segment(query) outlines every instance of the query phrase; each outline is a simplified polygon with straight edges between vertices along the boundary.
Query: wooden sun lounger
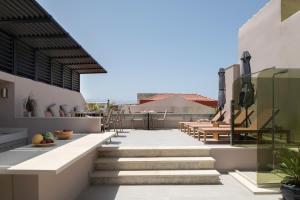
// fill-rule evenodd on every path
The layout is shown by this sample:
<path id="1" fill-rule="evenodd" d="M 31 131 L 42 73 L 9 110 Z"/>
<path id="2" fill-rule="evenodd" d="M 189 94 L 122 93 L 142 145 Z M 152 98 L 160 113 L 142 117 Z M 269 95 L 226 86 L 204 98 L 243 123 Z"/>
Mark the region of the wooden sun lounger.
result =
<path id="1" fill-rule="evenodd" d="M 257 137 L 257 142 L 261 141 L 262 133 L 269 133 L 273 130 L 269 128 L 265 128 L 272 119 L 272 113 L 270 116 L 269 113 L 264 113 L 260 116 L 258 117 L 261 119 L 257 119 L 249 126 L 251 127 L 235 127 L 234 130 L 234 134 L 239 134 L 237 135 L 244 134 L 255 134 Z M 207 137 L 207 135 L 212 135 L 214 139 L 219 140 L 219 136 L 224 134 L 229 135 L 231 132 L 231 127 L 212 127 L 208 128 L 199 128 L 198 133 L 198 140 L 200 140 L 200 134 L 204 135 L 203 136 L 203 142 L 206 143 Z M 276 130 L 276 132 L 282 134 L 286 134 L 288 144 L 290 141 L 290 130 L 278 129 L 280 130 Z M 261 128 L 257 128 L 257 121 L 263 122 Z M 274 114 L 277 115 L 279 111 L 278 109 Z"/>
<path id="2" fill-rule="evenodd" d="M 193 124 L 195 125 L 191 125 L 188 127 L 188 131 L 187 133 L 188 135 L 192 135 L 194 138 L 198 132 L 198 129 L 207 128 L 218 128 L 213 126 L 215 125 L 211 124 Z M 228 124 L 219 124 L 218 127 L 222 127 L 227 128 L 225 127 L 230 127 L 230 125 Z M 199 138 L 199 133 L 198 136 Z"/>
<path id="3" fill-rule="evenodd" d="M 213 139 L 219 140 L 220 135 L 229 135 L 231 132 L 231 128 L 229 127 L 221 127 L 217 128 L 202 128 L 197 131 L 203 134 L 203 142 L 206 143 L 207 137 L 207 135 L 212 135 L 213 137 Z M 272 129 L 260 129 L 242 128 L 235 128 L 234 130 L 234 134 L 240 135 L 245 133 L 255 135 L 257 136 L 257 140 L 258 142 L 261 140 L 263 132 L 264 133 L 271 133 L 272 131 Z M 276 130 L 276 132 L 282 134 L 286 134 L 287 136 L 287 143 L 291 142 L 290 141 L 290 130 L 279 129 L 281 130 Z M 200 140 L 200 137 L 198 137 L 198 140 Z"/>
<path id="4" fill-rule="evenodd" d="M 194 122 L 179 122 L 178 127 L 178 129 L 182 132 L 187 132 L 189 125 L 194 124 L 212 124 L 214 122 L 218 121 L 223 117 L 226 112 L 225 110 L 220 116 L 220 111 L 218 111 L 211 120 L 198 121 Z"/>
<path id="5" fill-rule="evenodd" d="M 204 128 L 216 128 L 220 127 L 225 128 L 230 128 L 230 119 L 228 118 L 226 119 L 224 119 L 224 123 L 218 123 L 216 127 L 212 124 L 208 125 L 194 124 L 189 125 L 188 132 L 189 135 L 193 134 L 194 138 L 196 134 L 198 135 L 198 139 L 200 138 L 200 134 L 202 133 L 198 133 L 198 129 Z M 236 112 L 235 116 L 235 124 L 236 126 L 240 126 L 245 123 L 245 122 L 254 112 L 255 111 L 251 110 L 248 112 L 248 116 L 246 118 L 246 112 L 244 111 L 240 112 Z"/>

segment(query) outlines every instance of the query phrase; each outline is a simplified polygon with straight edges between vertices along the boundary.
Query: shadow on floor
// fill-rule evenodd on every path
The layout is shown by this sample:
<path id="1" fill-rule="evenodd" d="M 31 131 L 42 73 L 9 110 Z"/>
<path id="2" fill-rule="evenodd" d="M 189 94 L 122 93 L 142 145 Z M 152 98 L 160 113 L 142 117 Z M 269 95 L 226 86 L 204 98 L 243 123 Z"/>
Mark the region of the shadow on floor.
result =
<path id="1" fill-rule="evenodd" d="M 81 193 L 76 200 L 103 200 L 115 200 L 119 189 L 119 186 L 117 185 L 98 185 L 96 186 L 91 186 Z"/>

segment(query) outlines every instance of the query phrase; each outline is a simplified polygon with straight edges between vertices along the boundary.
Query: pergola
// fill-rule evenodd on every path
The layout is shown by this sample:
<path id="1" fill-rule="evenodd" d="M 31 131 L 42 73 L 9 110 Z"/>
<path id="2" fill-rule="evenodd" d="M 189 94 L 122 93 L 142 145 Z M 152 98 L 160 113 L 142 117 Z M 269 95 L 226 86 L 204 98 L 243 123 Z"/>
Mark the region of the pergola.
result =
<path id="1" fill-rule="evenodd" d="M 4 0 L 0 2 L 0 70 L 17 75 L 39 81 L 73 90 L 79 91 L 79 86 L 80 74 L 101 73 L 106 73 L 106 70 L 66 31 L 54 20 L 52 16 L 45 11 L 35 0 Z"/>

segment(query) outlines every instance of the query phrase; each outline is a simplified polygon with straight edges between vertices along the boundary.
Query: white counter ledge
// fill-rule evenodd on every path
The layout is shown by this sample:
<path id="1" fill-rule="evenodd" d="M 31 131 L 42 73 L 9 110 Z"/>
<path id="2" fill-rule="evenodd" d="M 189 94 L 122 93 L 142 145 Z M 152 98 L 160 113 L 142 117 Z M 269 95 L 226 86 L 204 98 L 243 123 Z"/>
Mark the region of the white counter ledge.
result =
<path id="1" fill-rule="evenodd" d="M 89 134 L 79 138 L 73 141 L 53 149 L 47 152 L 10 167 L 6 169 L 8 174 L 23 174 L 38 175 L 42 174 L 53 175 L 58 174 L 66 168 L 93 150 L 99 145 L 103 143 L 108 140 L 115 135 L 115 132 L 108 132 L 101 134 Z M 32 147 L 32 149 L 37 149 L 35 148 Z"/>

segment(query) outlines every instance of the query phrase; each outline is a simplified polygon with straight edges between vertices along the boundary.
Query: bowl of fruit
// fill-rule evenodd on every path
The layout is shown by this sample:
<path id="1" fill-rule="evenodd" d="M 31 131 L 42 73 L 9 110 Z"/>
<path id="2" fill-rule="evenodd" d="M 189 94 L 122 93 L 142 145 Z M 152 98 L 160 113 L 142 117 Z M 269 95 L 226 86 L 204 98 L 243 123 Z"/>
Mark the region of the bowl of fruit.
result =
<path id="1" fill-rule="evenodd" d="M 73 131 L 71 130 L 64 129 L 64 130 L 61 131 L 61 130 L 55 132 L 55 134 L 56 138 L 60 140 L 64 140 L 71 139 L 73 135 Z"/>
<path id="2" fill-rule="evenodd" d="M 41 134 L 42 133 L 35 134 L 33 138 L 32 137 L 32 142 L 33 146 L 42 147 L 46 147 L 55 145 L 54 135 L 50 132 L 48 132 Z"/>

